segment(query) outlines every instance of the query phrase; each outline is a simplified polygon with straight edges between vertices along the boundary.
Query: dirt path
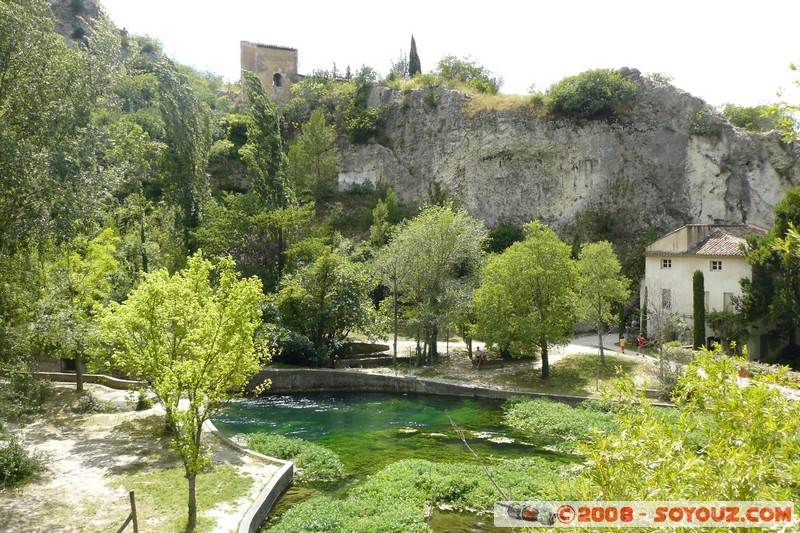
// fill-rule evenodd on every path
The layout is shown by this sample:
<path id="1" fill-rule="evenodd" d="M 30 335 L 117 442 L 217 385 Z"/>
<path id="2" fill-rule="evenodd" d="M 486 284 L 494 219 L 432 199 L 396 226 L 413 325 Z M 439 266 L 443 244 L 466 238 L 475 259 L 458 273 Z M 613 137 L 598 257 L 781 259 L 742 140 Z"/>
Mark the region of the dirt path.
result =
<path id="1" fill-rule="evenodd" d="M 106 414 L 77 415 L 62 406 L 74 398 L 74 385 L 57 384 L 52 404 L 54 409 L 46 418 L 17 429 L 27 448 L 46 454 L 48 469 L 38 480 L 17 489 L 0 491 L 0 531 L 27 532 L 51 531 L 82 532 L 117 531 L 130 511 L 128 492 L 123 485 L 123 472 L 143 462 L 157 460 L 169 453 L 164 446 L 164 439 L 154 438 L 154 429 L 163 424 L 163 415 L 155 408 L 144 411 L 132 411 L 126 401 L 126 392 L 89 384 L 86 388 L 99 398 L 112 402 L 126 411 Z M 204 513 L 215 521 L 214 532 L 236 531 L 240 520 L 256 496 L 278 468 L 241 454 L 227 446 L 216 443 L 212 463 L 233 465 L 239 476 L 248 476 L 256 480 L 246 496 L 231 504 L 222 505 Z M 140 515 L 140 531 L 161 532 L 159 526 Z M 174 490 L 186 491 L 185 483 Z"/>

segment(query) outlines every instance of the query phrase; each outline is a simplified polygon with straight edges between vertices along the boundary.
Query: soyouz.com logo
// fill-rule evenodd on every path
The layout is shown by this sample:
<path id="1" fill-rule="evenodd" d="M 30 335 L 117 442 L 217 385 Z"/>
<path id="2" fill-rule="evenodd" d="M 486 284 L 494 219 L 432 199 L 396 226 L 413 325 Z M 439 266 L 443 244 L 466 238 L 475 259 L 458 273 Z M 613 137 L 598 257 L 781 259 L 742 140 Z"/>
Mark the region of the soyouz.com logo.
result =
<path id="1" fill-rule="evenodd" d="M 762 527 L 791 526 L 794 522 L 793 502 L 699 501 L 528 501 L 503 501 L 495 503 L 494 522 L 496 527 L 694 527 Z"/>

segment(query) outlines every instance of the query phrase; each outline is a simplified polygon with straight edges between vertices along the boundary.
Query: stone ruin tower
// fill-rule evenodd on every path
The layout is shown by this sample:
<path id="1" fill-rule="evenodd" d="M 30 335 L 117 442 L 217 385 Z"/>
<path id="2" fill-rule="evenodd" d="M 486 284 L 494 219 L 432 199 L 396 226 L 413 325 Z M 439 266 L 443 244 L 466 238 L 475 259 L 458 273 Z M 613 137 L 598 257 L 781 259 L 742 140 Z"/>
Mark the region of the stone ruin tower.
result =
<path id="1" fill-rule="evenodd" d="M 273 100 L 280 103 L 288 103 L 291 98 L 291 86 L 300 80 L 298 73 L 298 49 L 241 41 L 241 69 L 254 72 L 259 76 L 266 93 Z"/>

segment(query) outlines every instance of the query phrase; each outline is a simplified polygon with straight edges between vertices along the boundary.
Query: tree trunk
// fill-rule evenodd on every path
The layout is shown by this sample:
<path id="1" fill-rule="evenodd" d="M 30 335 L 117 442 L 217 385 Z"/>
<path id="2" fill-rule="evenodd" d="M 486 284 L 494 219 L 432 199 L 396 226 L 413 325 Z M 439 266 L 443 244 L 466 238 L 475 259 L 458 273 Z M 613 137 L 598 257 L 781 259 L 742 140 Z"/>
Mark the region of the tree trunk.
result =
<path id="1" fill-rule="evenodd" d="M 84 390 L 83 367 L 83 360 L 82 349 L 77 349 L 75 360 L 76 364 L 76 389 L 78 393 L 82 393 Z"/>
<path id="2" fill-rule="evenodd" d="M 549 379 L 550 375 L 549 363 L 548 354 L 548 348 L 546 339 L 542 336 L 541 342 L 542 372 L 542 379 Z"/>
<path id="3" fill-rule="evenodd" d="M 601 364 L 605 364 L 604 350 L 603 342 L 603 338 L 602 331 L 598 330 L 599 349 L 600 353 L 600 362 Z"/>
<path id="4" fill-rule="evenodd" d="M 191 474 L 187 473 L 188 487 L 188 506 L 187 531 L 194 531 L 196 526 L 197 518 L 196 488 L 196 473 Z"/>

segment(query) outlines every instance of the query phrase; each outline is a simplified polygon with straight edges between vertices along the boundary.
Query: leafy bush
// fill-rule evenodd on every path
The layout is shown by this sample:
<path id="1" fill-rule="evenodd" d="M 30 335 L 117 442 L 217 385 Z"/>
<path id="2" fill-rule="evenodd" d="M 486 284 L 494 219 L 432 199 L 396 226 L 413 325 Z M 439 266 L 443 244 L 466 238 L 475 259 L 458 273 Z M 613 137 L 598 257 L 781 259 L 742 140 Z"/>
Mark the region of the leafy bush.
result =
<path id="1" fill-rule="evenodd" d="M 751 131 L 755 131 L 764 132 L 778 129 L 780 128 L 778 117 L 771 111 L 773 107 L 767 106 L 758 106 L 754 107 L 740 106 L 728 103 L 723 106 L 723 114 L 728 121 L 735 126 Z"/>
<path id="2" fill-rule="evenodd" d="M 440 60 L 437 66 L 437 72 L 445 82 L 462 84 L 478 93 L 496 94 L 503 83 L 502 77 L 498 77 L 481 65 L 469 58 L 459 58 L 449 55 Z"/>
<path id="3" fill-rule="evenodd" d="M 101 400 L 90 392 L 84 392 L 80 397 L 77 404 L 73 405 L 71 409 L 75 414 L 90 414 L 115 412 L 119 410 L 110 402 Z"/>
<path id="4" fill-rule="evenodd" d="M 616 430 L 613 414 L 599 409 L 597 405 L 593 403 L 573 407 L 568 405 L 544 399 L 520 398 L 513 398 L 506 402 L 505 422 L 517 429 L 535 434 L 547 435 L 572 440 L 585 440 L 591 435 L 591 428 L 604 432 L 611 432 Z"/>
<path id="5" fill-rule="evenodd" d="M 243 437 L 247 444 L 247 447 L 260 453 L 281 459 L 293 461 L 299 470 L 296 478 L 301 481 L 333 481 L 343 478 L 345 474 L 344 466 L 337 454 L 319 445 L 300 439 L 262 433 L 255 433 Z"/>
<path id="6" fill-rule="evenodd" d="M 312 342 L 305 336 L 288 328 L 273 324 L 268 324 L 267 327 L 268 344 L 274 360 L 289 364 L 313 366 L 322 366 L 328 361 L 327 357 L 318 354 Z"/>
<path id="7" fill-rule="evenodd" d="M 550 87 L 547 94 L 553 108 L 567 116 L 584 119 L 594 119 L 607 118 L 615 115 L 619 107 L 631 100 L 637 91 L 637 87 L 632 83 L 624 78 L 617 72 L 610 69 L 597 69 L 584 72 L 576 76 L 567 77 Z"/>
<path id="8" fill-rule="evenodd" d="M 52 382 L 44 380 L 39 380 L 30 372 L 24 370 L 11 373 L 7 383 L 0 386 L 0 418 L 12 418 L 22 420 L 42 414 L 46 400 L 51 396 L 53 387 Z"/>
<path id="9" fill-rule="evenodd" d="M 659 397 L 664 400 L 670 400 L 673 392 L 677 386 L 679 380 L 683 373 L 684 366 L 690 363 L 694 360 L 694 352 L 689 349 L 682 348 L 679 346 L 669 346 L 673 343 L 668 343 L 664 347 L 655 365 L 660 385 L 659 392 Z"/>
<path id="10" fill-rule="evenodd" d="M 11 434 L 2 435 L 2 440 L 0 440 L 0 490 L 20 485 L 26 482 L 45 469 L 44 462 L 44 456 L 40 453 L 30 453 L 24 449 L 17 437 Z"/>

